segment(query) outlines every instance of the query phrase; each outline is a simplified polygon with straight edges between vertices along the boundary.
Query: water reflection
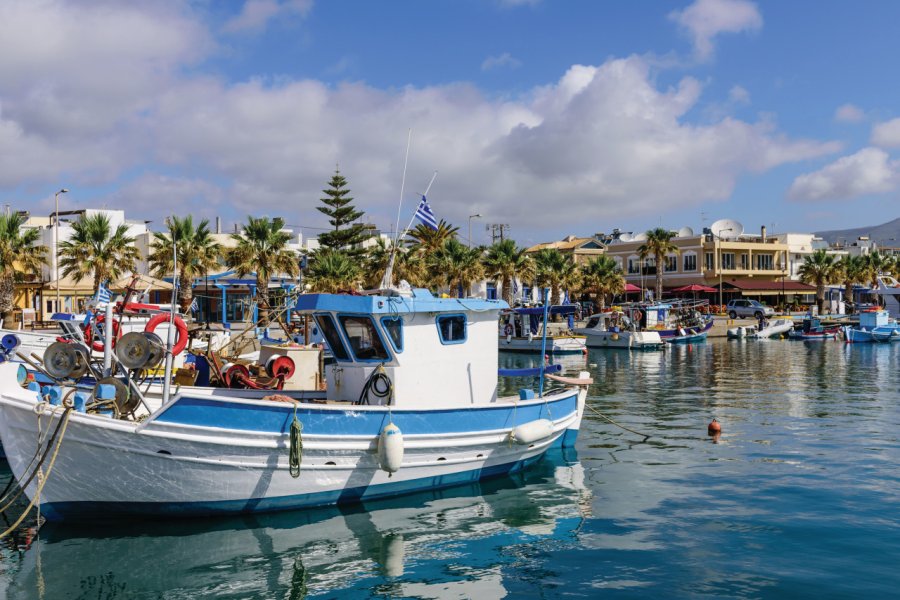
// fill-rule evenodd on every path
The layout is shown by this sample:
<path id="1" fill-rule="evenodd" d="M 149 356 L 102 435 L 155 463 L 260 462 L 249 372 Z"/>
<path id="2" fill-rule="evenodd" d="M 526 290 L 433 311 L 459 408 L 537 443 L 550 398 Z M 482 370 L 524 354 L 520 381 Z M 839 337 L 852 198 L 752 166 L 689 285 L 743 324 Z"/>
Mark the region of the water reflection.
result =
<path id="1" fill-rule="evenodd" d="M 165 590 L 165 598 L 254 598 L 315 596 L 337 590 L 353 598 L 374 595 L 499 598 L 506 596 L 503 566 L 514 558 L 506 551 L 518 544 L 571 545 L 590 508 L 590 494 L 585 488 L 582 468 L 571 451 L 556 451 L 525 473 L 441 491 L 369 503 L 345 509 L 332 508 L 227 519 L 109 524 L 101 528 L 45 524 L 38 540 L 25 550 L 16 573 L 11 574 L 7 594 L 11 598 L 157 598 Z"/>

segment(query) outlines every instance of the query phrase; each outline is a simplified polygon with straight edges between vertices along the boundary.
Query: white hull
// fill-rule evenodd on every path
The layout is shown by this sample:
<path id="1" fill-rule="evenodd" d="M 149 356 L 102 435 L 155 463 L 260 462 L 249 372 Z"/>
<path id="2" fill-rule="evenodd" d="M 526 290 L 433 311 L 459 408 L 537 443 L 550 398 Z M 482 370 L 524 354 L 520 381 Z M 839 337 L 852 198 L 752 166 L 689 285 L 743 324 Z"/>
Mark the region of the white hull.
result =
<path id="1" fill-rule="evenodd" d="M 405 451 L 401 470 L 391 475 L 380 468 L 377 456 L 377 427 L 373 435 L 303 435 L 303 452 L 300 477 L 294 478 L 289 474 L 288 434 L 198 426 L 154 420 L 144 425 L 72 412 L 52 474 L 40 494 L 41 513 L 53 520 L 71 515 L 102 516 L 118 512 L 141 515 L 163 514 L 170 515 L 242 513 L 341 503 L 451 485 L 518 470 L 556 444 L 561 444 L 568 430 L 575 432 L 580 424 L 586 391 L 566 390 L 543 400 L 517 402 L 518 415 L 528 415 L 528 409 L 563 401 L 572 405 L 572 395 L 577 394 L 577 409 L 566 413 L 561 404 L 550 413 L 554 417 L 551 435 L 526 446 L 508 442 L 512 426 L 494 430 L 420 435 L 404 431 Z M 0 434 L 14 476 L 22 482 L 39 436 L 35 393 L 5 385 L 0 398 Z M 335 421 L 359 418 L 387 422 L 386 406 L 331 407 L 318 405 L 300 405 L 315 411 L 331 412 Z M 271 402 L 222 400 L 217 412 L 240 410 L 290 413 L 291 405 Z M 47 408 L 41 413 L 41 431 L 47 431 L 61 416 Z M 409 421 L 432 418 L 441 411 L 414 411 Z M 35 498 L 37 478 L 26 487 L 28 498 Z M 513 403 L 497 402 L 491 406 L 503 405 L 511 416 Z M 394 409 L 394 421 L 401 422 L 403 411 Z"/>
<path id="2" fill-rule="evenodd" d="M 500 337 L 498 349 L 501 351 L 534 353 L 540 354 L 542 347 L 541 336 L 535 336 L 530 339 L 526 337 L 508 337 Z M 548 336 L 546 344 L 546 352 L 555 354 L 574 353 L 580 353 L 584 351 L 586 346 L 584 337 L 570 337 Z"/>
<path id="3" fill-rule="evenodd" d="M 591 348 L 648 349 L 655 349 L 662 348 L 664 343 L 658 332 L 641 332 L 625 331 L 616 333 L 607 331 L 597 331 L 586 334 L 586 345 Z"/>
<path id="4" fill-rule="evenodd" d="M 780 336 L 786 334 L 792 330 L 794 325 L 792 320 L 785 319 L 779 319 L 772 321 L 764 328 L 758 331 L 749 334 L 747 337 L 758 339 L 766 339 Z"/>

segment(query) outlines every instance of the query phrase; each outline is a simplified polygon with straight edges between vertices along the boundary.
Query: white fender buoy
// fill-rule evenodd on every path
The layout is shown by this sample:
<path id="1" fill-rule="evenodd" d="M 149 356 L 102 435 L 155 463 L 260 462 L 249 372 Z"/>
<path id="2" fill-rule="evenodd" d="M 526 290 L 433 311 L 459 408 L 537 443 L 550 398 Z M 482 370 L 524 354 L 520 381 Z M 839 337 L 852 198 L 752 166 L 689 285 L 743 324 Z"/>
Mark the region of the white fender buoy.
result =
<path id="1" fill-rule="evenodd" d="M 529 344 L 530 343 L 532 342 L 534 338 L 534 334 L 533 333 L 529 331 L 528 336 L 527 335 Z"/>
<path id="2" fill-rule="evenodd" d="M 385 471 L 392 474 L 398 471 L 402 464 L 404 452 L 404 444 L 401 430 L 394 423 L 390 423 L 383 428 L 379 437 L 378 448 L 378 459 L 380 468 Z"/>
<path id="3" fill-rule="evenodd" d="M 510 433 L 512 439 L 518 444 L 527 445 L 549 437 L 553 434 L 553 423 L 547 419 L 540 419 L 517 426 Z"/>
<path id="4" fill-rule="evenodd" d="M 506 340 L 507 344 L 511 343 L 512 336 L 513 335 L 509 334 L 506 336 Z"/>

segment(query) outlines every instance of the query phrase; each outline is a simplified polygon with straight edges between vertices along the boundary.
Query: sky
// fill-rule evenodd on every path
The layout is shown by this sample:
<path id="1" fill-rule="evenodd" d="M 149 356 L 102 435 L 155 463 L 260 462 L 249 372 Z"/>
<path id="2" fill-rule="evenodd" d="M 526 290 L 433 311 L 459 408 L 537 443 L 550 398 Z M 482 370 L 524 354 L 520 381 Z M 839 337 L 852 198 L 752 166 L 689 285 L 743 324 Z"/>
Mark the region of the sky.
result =
<path id="1" fill-rule="evenodd" d="M 404 227 L 436 171 L 427 199 L 434 212 L 480 243 L 490 242 L 487 224 L 508 224 L 507 234 L 522 245 L 601 232 L 691 227 L 696 231 L 720 218 L 738 219 L 747 231 L 800 232 L 876 225 L 897 217 L 900 207 L 900 83 L 893 64 L 900 53 L 900 2 L 872 0 L 863 7 L 833 0 L 616 2 L 585 0 L 287 0 L 118 2 L 114 0 L 0 0 L 0 204 L 49 215 L 59 188 L 60 209 L 118 208 L 158 229 L 171 214 L 222 220 L 228 230 L 249 215 L 277 217 L 311 237 L 329 224 L 315 208 L 336 168 L 346 177 L 356 206 L 384 232 Z"/>

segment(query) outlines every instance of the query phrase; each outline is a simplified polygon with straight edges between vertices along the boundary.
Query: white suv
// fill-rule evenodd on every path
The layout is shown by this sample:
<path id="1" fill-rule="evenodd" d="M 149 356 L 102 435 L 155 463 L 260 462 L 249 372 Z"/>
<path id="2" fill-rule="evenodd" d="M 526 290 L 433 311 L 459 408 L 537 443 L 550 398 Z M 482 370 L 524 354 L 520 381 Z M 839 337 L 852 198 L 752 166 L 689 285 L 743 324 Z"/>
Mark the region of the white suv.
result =
<path id="1" fill-rule="evenodd" d="M 727 306 L 727 312 L 731 320 L 740 317 L 751 317 L 758 318 L 762 316 L 769 317 L 774 315 L 774 310 L 770 307 L 764 305 L 755 300 L 743 299 L 730 300 Z"/>

